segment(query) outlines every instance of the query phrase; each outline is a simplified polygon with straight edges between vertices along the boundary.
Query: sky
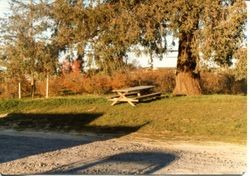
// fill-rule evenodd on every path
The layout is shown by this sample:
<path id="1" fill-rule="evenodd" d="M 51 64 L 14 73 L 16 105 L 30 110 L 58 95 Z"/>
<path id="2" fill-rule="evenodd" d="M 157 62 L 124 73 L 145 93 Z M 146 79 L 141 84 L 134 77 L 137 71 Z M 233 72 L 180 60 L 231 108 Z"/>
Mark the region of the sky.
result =
<path id="1" fill-rule="evenodd" d="M 7 13 L 9 11 L 9 7 L 8 0 L 0 0 L 0 17 L 4 17 L 4 13 Z"/>

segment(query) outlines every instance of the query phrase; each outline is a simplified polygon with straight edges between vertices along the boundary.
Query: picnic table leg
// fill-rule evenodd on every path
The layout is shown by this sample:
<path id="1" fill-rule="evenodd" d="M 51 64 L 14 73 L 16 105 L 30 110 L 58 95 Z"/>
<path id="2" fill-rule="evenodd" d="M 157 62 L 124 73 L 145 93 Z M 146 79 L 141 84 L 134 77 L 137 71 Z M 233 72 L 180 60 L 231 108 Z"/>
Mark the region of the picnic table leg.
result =
<path id="1" fill-rule="evenodd" d="M 115 100 L 114 100 L 112 104 L 110 105 L 112 106 L 118 103 L 119 102 L 119 98 Z"/>
<path id="2" fill-rule="evenodd" d="M 112 106 L 118 103 L 122 98 L 126 98 L 125 95 L 124 96 L 125 92 L 124 94 L 122 93 L 118 92 L 116 93 L 120 96 L 115 100 L 114 101 L 111 105 Z"/>
<path id="3" fill-rule="evenodd" d="M 122 97 L 121 96 L 119 97 L 113 101 L 114 102 L 110 105 L 112 106 L 118 103 L 120 99 L 121 101 Z"/>
<path id="4" fill-rule="evenodd" d="M 132 101 L 128 101 L 129 104 L 133 106 L 135 106 L 135 105 Z"/>
<path id="5" fill-rule="evenodd" d="M 125 94 L 125 93 L 118 92 L 116 93 L 120 96 L 116 99 L 114 99 L 114 102 L 110 105 L 112 106 L 116 104 L 122 100 L 128 103 L 133 106 L 135 106 L 135 105 L 132 101 L 134 100 L 131 99 L 126 97 Z"/>
<path id="6" fill-rule="evenodd" d="M 135 106 L 135 105 L 129 97 L 128 99 L 125 95 L 125 92 L 124 94 L 119 92 L 117 93 L 120 95 L 121 99 L 123 99 L 127 101 L 130 105 Z"/>

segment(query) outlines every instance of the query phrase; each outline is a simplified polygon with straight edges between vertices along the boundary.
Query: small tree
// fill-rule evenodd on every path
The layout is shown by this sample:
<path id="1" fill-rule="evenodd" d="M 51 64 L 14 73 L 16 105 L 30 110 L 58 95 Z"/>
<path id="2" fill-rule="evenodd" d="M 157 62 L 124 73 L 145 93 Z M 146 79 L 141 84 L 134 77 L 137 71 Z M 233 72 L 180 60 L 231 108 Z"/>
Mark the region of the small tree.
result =
<path id="1" fill-rule="evenodd" d="M 41 4 L 37 5 L 33 4 L 31 0 L 29 4 L 22 3 L 21 1 L 13 1 L 11 4 L 11 16 L 6 20 L 2 29 L 2 34 L 4 42 L 4 50 L 6 57 L 7 73 L 15 78 L 18 78 L 21 82 L 21 78 L 25 78 L 30 79 L 31 83 L 31 95 L 33 99 L 35 92 L 35 81 L 40 75 L 45 73 L 47 76 L 55 70 L 55 62 L 56 64 L 55 54 L 57 50 L 51 45 L 47 42 L 42 40 L 39 36 L 48 27 L 43 23 L 42 23 L 36 10 L 41 10 Z"/>

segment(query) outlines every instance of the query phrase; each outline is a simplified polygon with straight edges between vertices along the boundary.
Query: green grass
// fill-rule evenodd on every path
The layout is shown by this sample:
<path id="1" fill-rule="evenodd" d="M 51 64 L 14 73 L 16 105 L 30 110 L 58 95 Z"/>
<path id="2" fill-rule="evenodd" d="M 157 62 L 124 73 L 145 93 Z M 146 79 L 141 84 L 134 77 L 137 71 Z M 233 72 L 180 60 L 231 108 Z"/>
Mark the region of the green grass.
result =
<path id="1" fill-rule="evenodd" d="M 29 99 L 19 100 L 0 100 L 0 114 L 9 113 L 6 117 L 0 118 L 0 127 L 22 129 L 48 130 L 65 131 L 76 131 L 81 132 L 85 131 L 118 133 L 123 132 L 127 134 L 135 132 L 139 135 L 160 139 L 177 140 L 204 140 L 243 143 L 246 143 L 247 123 L 247 115 L 246 96 L 220 95 L 199 96 L 191 97 L 172 97 L 146 103 L 141 103 L 134 107 L 127 104 L 121 104 L 114 106 L 110 106 L 110 102 L 104 97 L 86 95 L 88 96 L 82 96 L 62 97 L 47 99 L 37 99 L 33 100 Z"/>

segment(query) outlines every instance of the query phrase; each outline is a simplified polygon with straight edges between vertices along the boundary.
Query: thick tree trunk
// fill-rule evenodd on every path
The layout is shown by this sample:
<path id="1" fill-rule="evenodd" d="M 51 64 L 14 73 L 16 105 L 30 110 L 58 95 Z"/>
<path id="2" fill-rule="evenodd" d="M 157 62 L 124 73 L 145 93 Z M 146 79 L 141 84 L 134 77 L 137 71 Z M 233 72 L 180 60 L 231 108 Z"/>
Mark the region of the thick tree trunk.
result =
<path id="1" fill-rule="evenodd" d="M 201 93 L 201 89 L 199 83 L 199 78 L 200 80 L 199 74 L 195 73 L 194 72 L 196 68 L 196 62 L 197 60 L 195 55 L 193 55 L 191 48 L 191 42 L 193 38 L 193 34 L 186 34 L 184 33 L 179 39 L 179 44 L 177 65 L 176 78 L 176 86 L 173 92 L 173 95 L 200 95 Z"/>

